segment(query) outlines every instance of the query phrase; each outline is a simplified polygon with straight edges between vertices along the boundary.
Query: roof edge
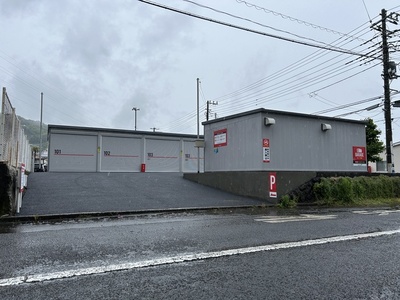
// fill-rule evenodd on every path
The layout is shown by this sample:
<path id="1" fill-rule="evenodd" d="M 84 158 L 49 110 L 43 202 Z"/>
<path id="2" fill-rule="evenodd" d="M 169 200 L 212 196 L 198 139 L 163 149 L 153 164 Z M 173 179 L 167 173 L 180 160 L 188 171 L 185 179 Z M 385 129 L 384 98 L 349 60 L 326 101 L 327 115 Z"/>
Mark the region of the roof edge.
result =
<path id="1" fill-rule="evenodd" d="M 76 126 L 68 125 L 64 125 L 48 124 L 48 134 L 52 129 L 61 130 L 72 130 L 79 131 L 96 132 L 117 133 L 132 134 L 139 135 L 156 136 L 175 137 L 192 138 L 197 139 L 197 134 L 170 133 L 157 131 L 141 131 L 125 129 L 104 128 L 92 127 Z M 198 137 L 202 138 L 205 136 L 201 135 Z"/>
<path id="2" fill-rule="evenodd" d="M 205 125 L 219 122 L 236 118 L 254 114 L 262 113 L 269 114 L 267 113 L 276 114 L 290 116 L 308 118 L 333 121 L 345 122 L 349 123 L 366 124 L 366 121 L 362 120 L 358 120 L 346 119 L 331 117 L 317 115 L 301 113 L 283 111 L 266 109 L 264 108 L 259 108 L 253 110 L 224 117 L 219 118 L 203 122 L 202 121 L 202 125 Z"/>

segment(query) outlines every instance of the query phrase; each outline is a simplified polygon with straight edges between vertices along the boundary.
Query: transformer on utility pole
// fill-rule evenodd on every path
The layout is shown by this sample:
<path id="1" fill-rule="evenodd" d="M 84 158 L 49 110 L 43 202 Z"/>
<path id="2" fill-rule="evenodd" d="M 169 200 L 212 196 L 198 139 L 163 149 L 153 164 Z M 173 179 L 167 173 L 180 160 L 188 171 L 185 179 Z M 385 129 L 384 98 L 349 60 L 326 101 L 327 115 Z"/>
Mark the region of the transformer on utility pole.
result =
<path id="1" fill-rule="evenodd" d="M 206 114 L 206 118 L 207 122 L 209 120 L 209 116 L 211 111 L 209 107 L 210 103 L 212 105 L 218 105 L 218 102 L 216 101 L 212 101 L 208 100 L 207 103 Z"/>

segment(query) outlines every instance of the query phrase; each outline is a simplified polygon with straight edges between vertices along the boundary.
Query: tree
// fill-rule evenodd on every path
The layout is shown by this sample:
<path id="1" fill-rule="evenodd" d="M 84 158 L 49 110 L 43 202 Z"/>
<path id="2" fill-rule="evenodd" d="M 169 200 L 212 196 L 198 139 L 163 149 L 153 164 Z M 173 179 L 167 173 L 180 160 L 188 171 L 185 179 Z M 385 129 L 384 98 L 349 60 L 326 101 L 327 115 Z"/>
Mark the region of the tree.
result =
<path id="1" fill-rule="evenodd" d="M 366 127 L 366 133 L 367 155 L 367 161 L 372 162 L 382 161 L 382 158 L 378 154 L 382 153 L 385 149 L 384 143 L 379 139 L 381 132 L 371 118 L 367 118 L 365 121 L 367 122 Z"/>

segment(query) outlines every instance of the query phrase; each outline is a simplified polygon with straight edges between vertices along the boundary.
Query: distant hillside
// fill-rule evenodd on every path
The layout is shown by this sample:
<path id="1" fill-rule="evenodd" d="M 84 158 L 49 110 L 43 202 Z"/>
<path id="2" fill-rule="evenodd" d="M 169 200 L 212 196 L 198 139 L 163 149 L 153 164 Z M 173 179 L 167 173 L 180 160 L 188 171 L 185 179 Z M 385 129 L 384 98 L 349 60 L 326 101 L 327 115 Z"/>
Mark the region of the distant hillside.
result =
<path id="1" fill-rule="evenodd" d="M 24 129 L 24 132 L 28 138 L 29 141 L 31 145 L 35 146 L 39 146 L 40 144 L 40 121 L 29 120 L 24 118 L 20 116 L 17 117 L 20 121 Z M 48 149 L 47 132 L 48 128 L 47 124 L 42 123 L 42 149 Z"/>

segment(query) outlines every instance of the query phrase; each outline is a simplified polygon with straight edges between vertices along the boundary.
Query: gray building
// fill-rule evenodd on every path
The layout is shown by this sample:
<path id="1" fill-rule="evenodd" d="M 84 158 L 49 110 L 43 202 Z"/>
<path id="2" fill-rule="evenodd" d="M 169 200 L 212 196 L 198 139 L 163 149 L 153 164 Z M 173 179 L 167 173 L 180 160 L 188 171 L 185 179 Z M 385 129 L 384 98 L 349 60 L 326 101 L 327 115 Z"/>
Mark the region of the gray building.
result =
<path id="1" fill-rule="evenodd" d="M 203 123 L 204 127 L 205 147 L 205 172 L 234 171 L 323 171 L 362 172 L 367 171 L 366 156 L 366 141 L 365 122 L 320 116 L 261 109 L 251 111 L 209 121 Z"/>
<path id="2" fill-rule="evenodd" d="M 48 125 L 49 146 L 48 159 L 48 171 L 53 172 L 190 172 L 204 171 L 204 150 L 195 147 L 196 135 L 166 133 L 110 129 L 54 125 Z"/>

